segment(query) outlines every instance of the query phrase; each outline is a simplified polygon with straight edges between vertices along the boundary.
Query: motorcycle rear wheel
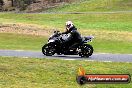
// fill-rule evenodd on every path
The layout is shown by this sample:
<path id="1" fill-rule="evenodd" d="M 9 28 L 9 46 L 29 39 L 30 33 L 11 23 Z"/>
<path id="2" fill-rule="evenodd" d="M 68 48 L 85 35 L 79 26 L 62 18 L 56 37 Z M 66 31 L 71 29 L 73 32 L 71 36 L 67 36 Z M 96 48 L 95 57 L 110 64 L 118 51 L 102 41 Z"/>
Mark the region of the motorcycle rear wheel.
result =
<path id="1" fill-rule="evenodd" d="M 93 47 L 89 44 L 82 44 L 84 45 L 80 46 L 81 52 L 79 52 L 79 56 L 84 57 L 88 57 L 92 55 L 93 53 Z"/>

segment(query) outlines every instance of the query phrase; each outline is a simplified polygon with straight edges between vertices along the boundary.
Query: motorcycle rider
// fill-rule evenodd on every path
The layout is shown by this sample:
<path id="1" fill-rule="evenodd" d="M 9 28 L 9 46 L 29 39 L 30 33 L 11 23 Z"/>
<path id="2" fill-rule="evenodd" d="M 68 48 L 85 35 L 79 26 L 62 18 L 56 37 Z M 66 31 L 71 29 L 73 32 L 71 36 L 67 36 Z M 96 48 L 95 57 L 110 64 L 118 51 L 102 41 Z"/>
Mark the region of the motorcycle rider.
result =
<path id="1" fill-rule="evenodd" d="M 63 43 L 65 47 L 66 45 L 66 49 L 70 48 L 74 48 L 72 46 L 75 44 L 80 43 L 82 40 L 80 33 L 77 31 L 77 29 L 72 22 L 73 21 L 67 21 L 66 24 L 66 31 L 61 34 L 68 34 L 69 36 Z M 70 47 L 69 48 L 69 46 L 70 46 Z"/>

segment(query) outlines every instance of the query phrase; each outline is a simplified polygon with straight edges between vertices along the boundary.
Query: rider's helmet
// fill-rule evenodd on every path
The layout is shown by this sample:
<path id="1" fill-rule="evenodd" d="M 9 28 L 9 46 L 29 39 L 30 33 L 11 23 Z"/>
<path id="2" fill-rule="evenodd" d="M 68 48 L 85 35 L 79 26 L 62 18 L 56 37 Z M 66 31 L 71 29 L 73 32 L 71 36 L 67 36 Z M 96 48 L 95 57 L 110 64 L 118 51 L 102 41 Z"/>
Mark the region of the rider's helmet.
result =
<path id="1" fill-rule="evenodd" d="M 73 27 L 74 26 L 72 22 L 73 21 L 67 21 L 66 24 L 66 28 L 69 29 Z"/>

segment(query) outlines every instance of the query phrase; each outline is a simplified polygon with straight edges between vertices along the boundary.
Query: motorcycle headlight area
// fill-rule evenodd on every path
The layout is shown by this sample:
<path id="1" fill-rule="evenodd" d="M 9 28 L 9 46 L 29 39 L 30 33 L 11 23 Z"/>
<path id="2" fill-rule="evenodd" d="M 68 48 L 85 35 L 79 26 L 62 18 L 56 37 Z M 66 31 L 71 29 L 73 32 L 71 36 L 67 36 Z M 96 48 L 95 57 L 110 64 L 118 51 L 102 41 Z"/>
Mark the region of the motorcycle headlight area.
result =
<path id="1" fill-rule="evenodd" d="M 49 40 L 48 43 L 54 42 L 56 40 Z"/>

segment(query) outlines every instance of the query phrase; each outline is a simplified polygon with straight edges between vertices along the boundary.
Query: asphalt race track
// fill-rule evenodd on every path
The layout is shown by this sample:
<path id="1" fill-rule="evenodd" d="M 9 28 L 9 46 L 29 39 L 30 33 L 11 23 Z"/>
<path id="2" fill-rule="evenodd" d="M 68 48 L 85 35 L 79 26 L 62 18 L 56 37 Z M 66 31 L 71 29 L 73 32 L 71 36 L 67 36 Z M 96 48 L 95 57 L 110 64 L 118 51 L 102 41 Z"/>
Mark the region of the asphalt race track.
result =
<path id="1" fill-rule="evenodd" d="M 116 54 L 102 53 L 94 53 L 91 57 L 87 58 L 82 58 L 77 55 L 60 55 L 48 56 L 44 56 L 41 52 L 37 51 L 29 51 L 15 50 L 0 50 L 0 56 L 13 57 L 17 57 L 30 58 L 28 57 L 35 58 L 42 58 L 57 59 L 72 60 L 83 60 L 96 61 L 111 62 L 132 62 L 132 54 Z"/>

